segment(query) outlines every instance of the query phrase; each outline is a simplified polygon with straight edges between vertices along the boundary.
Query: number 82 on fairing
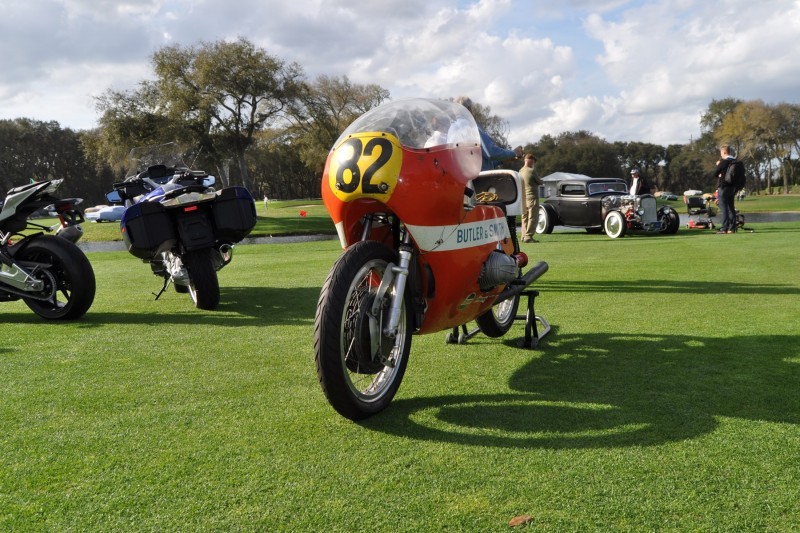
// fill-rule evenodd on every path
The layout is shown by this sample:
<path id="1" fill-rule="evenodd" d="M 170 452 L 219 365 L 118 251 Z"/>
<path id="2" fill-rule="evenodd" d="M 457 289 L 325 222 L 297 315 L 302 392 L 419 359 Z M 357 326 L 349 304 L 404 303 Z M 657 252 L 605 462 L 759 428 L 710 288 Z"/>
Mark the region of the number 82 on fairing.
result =
<path id="1" fill-rule="evenodd" d="M 402 163 L 402 149 L 395 136 L 381 132 L 376 133 L 360 133 L 350 137 L 336 148 L 329 171 L 330 188 L 336 197 L 345 202 L 362 197 L 371 197 L 386 203 L 396 187 Z"/>

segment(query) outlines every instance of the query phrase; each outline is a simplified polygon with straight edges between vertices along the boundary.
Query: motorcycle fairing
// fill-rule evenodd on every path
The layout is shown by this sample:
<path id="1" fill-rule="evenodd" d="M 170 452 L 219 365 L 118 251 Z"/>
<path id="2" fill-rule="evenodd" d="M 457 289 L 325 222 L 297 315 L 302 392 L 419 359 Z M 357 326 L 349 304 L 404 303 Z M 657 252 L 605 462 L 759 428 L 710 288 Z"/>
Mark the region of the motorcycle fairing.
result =
<path id="1" fill-rule="evenodd" d="M 422 252 L 427 252 L 456 250 L 488 244 L 495 245 L 510 236 L 506 217 L 499 217 L 492 218 L 483 218 L 479 220 L 454 225 L 438 226 L 426 226 L 406 225 Z"/>
<path id="2" fill-rule="evenodd" d="M 488 204 L 476 204 L 467 198 L 471 181 L 479 175 L 481 162 L 480 143 L 470 139 L 469 130 L 477 137 L 477 127 L 470 115 L 468 121 L 460 121 L 459 140 L 432 147 L 412 147 L 395 135 L 395 126 L 373 131 L 360 131 L 352 126 L 340 137 L 327 160 L 322 182 L 323 201 L 336 227 L 343 249 L 363 239 L 364 220 L 367 215 L 380 214 L 397 217 L 405 227 L 418 249 L 428 274 L 421 276 L 427 307 L 425 320 L 419 329 L 420 333 L 439 331 L 463 324 L 491 307 L 502 286 L 482 290 L 477 280 L 487 259 L 497 248 L 509 255 L 514 252 L 506 215 L 500 206 Z M 389 224 L 377 224 L 365 238 L 381 241 L 392 247 Z M 370 126 L 376 122 L 367 120 Z"/>

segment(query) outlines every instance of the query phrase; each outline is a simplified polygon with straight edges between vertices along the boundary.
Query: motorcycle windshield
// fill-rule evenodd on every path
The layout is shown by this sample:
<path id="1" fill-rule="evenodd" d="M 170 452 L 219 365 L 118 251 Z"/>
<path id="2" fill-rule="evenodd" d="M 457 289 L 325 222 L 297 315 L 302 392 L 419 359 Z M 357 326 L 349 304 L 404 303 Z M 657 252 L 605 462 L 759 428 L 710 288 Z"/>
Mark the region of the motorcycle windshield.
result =
<path id="1" fill-rule="evenodd" d="M 134 175 L 146 170 L 151 167 L 158 166 L 163 166 L 164 170 L 176 168 L 188 168 L 188 166 L 184 161 L 184 153 L 176 143 L 172 142 L 159 145 L 136 147 L 131 150 L 128 156 L 128 173 Z M 150 177 L 155 183 L 162 184 L 166 183 L 172 178 L 172 172 L 163 175 Z"/>
<path id="2" fill-rule="evenodd" d="M 415 98 L 393 101 L 373 109 L 356 119 L 342 134 L 333 146 L 334 150 L 352 134 L 371 132 L 384 132 L 394 135 L 404 147 L 414 149 L 442 149 L 455 144 L 480 145 L 480 135 L 474 119 L 468 110 L 460 104 L 442 100 Z"/>

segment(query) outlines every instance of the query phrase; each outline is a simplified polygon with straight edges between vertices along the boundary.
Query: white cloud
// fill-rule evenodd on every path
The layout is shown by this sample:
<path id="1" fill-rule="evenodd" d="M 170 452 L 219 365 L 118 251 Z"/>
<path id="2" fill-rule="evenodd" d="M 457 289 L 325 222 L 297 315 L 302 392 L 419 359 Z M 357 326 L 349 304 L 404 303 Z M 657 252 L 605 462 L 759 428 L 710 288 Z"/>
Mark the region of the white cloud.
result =
<path id="1" fill-rule="evenodd" d="M 6 6 L 0 22 L 0 118 L 27 116 L 76 128 L 93 127 L 97 118 L 92 97 L 111 87 L 126 90 L 150 75 L 150 55 L 162 46 L 245 37 L 282 59 L 299 62 L 311 79 L 319 74 L 346 75 L 358 83 L 376 83 L 390 90 L 393 97 L 414 96 L 446 97 L 467 94 L 510 122 L 510 140 L 514 145 L 538 140 L 540 134 L 585 129 L 611 140 L 638 140 L 661 143 L 683 142 L 699 132 L 699 115 L 714 98 L 732 97 L 797 102 L 800 65 L 792 56 L 800 26 L 800 1 L 785 0 L 757 3 L 746 0 L 722 0 L 710 3 L 693 0 L 569 0 L 549 3 L 518 0 L 415 0 L 353 4 L 315 0 L 240 0 L 236 3 L 180 0 L 31 0 Z"/>

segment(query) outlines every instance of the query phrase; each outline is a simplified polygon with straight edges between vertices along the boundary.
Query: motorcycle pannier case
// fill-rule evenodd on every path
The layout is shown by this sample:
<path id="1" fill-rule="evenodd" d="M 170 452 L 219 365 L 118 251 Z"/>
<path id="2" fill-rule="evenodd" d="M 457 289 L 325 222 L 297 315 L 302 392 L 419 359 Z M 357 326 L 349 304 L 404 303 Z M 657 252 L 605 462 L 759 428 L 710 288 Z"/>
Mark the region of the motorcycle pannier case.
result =
<path id="1" fill-rule="evenodd" d="M 215 231 L 215 236 L 219 241 L 238 242 L 247 236 L 256 224 L 256 213 L 254 199 L 248 190 L 243 187 L 234 186 L 222 189 L 213 206 L 213 215 Z"/>
<path id="2" fill-rule="evenodd" d="M 176 238 L 174 228 L 169 216 L 161 204 L 152 202 L 135 204 L 127 209 L 123 218 L 122 236 L 129 253 L 143 259 L 150 259 L 161 250 L 172 246 Z"/>

